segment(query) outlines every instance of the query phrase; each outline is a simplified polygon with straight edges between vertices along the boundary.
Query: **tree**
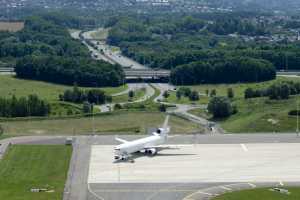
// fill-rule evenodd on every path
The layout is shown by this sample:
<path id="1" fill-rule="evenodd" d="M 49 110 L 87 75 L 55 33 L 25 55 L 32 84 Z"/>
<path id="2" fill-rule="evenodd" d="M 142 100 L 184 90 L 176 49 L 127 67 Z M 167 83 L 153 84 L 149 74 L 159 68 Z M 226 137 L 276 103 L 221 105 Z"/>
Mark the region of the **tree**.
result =
<path id="1" fill-rule="evenodd" d="M 167 110 L 166 106 L 167 105 L 161 104 L 160 104 L 159 108 L 160 112 L 166 112 L 166 108 Z"/>
<path id="2" fill-rule="evenodd" d="M 233 109 L 232 105 L 230 101 L 227 97 L 213 97 L 210 101 L 208 105 L 208 111 L 212 114 L 214 118 L 224 118 L 228 117 L 233 113 Z"/>
<path id="3" fill-rule="evenodd" d="M 253 98 L 254 94 L 254 92 L 252 88 L 248 88 L 244 91 L 244 95 L 245 99 Z"/>
<path id="4" fill-rule="evenodd" d="M 86 102 L 83 102 L 83 113 L 91 113 L 92 111 L 92 106 L 88 101 L 84 101 Z"/>
<path id="5" fill-rule="evenodd" d="M 132 90 L 131 89 L 128 93 L 128 97 L 131 99 L 135 96 L 135 92 Z"/>
<path id="6" fill-rule="evenodd" d="M 177 90 L 179 91 L 176 91 L 176 96 L 177 100 L 180 100 L 182 95 L 181 91 Z"/>
<path id="7" fill-rule="evenodd" d="M 213 97 L 217 95 L 215 94 L 217 94 L 215 89 L 212 89 L 210 93 L 210 97 Z"/>
<path id="8" fill-rule="evenodd" d="M 209 96 L 209 90 L 207 89 L 205 90 L 206 96 Z"/>
<path id="9" fill-rule="evenodd" d="M 232 88 L 228 88 L 227 91 L 227 97 L 231 99 L 234 98 L 234 92 Z"/>
<path id="10" fill-rule="evenodd" d="M 168 91 L 164 91 L 163 96 L 163 97 L 167 99 L 170 95 Z"/>
<path id="11" fill-rule="evenodd" d="M 280 94 L 280 98 L 283 99 L 289 99 L 290 92 L 290 88 L 288 84 L 284 83 L 282 85 L 281 83 Z"/>
<path id="12" fill-rule="evenodd" d="M 190 100 L 193 101 L 198 101 L 199 99 L 199 93 L 196 91 L 192 91 L 189 97 Z"/>

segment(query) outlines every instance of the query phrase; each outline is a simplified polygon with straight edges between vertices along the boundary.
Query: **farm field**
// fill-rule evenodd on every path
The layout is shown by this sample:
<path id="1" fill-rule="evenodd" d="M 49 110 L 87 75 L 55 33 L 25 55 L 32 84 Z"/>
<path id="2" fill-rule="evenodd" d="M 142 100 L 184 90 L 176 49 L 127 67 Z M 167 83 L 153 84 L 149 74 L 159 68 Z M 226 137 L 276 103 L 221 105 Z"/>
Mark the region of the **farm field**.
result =
<path id="1" fill-rule="evenodd" d="M 0 199 L 11 200 L 29 199 L 34 200 L 58 200 L 62 199 L 68 169 L 72 151 L 71 146 L 58 146 L 54 145 L 50 146 L 42 145 L 44 146 L 12 145 L 2 160 L 0 160 Z M 44 188 L 48 190 L 48 192 L 42 192 L 34 193 L 29 190 L 32 188 Z"/>
<path id="2" fill-rule="evenodd" d="M 15 32 L 22 30 L 24 27 L 24 22 L 0 22 L 0 31 L 4 31 Z"/>

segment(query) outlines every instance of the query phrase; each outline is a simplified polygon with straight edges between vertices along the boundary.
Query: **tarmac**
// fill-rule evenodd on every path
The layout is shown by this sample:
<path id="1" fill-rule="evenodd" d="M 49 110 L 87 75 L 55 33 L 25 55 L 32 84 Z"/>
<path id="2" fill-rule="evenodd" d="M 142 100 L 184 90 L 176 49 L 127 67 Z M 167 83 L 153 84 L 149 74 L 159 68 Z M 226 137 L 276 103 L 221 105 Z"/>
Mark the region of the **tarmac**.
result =
<path id="1" fill-rule="evenodd" d="M 298 166 L 300 162 L 300 139 L 295 133 L 285 134 L 269 134 L 200 135 L 202 134 L 173 136 L 168 140 L 168 144 L 184 144 L 180 149 L 166 150 L 153 157 L 147 157 L 140 155 L 135 155 L 135 163 L 113 163 L 113 147 L 118 143 L 114 140 L 114 136 L 80 136 L 74 137 L 74 148 L 63 200 L 163 200 L 207 200 L 223 193 L 243 189 L 249 189 L 257 187 L 290 186 L 300 186 L 300 170 Z M 64 144 L 65 137 L 39 136 L 32 137 L 9 138 L 0 141 L 3 146 L 8 143 L 15 144 Z M 132 140 L 146 136 L 125 136 L 119 136 L 127 140 Z"/>

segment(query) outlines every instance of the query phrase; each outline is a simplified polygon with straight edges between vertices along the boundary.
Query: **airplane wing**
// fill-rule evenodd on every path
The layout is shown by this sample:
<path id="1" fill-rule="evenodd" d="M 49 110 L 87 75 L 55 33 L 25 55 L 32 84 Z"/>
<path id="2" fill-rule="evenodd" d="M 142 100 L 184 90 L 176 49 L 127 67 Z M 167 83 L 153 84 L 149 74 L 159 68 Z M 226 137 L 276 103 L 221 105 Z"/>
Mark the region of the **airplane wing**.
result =
<path id="1" fill-rule="evenodd" d="M 125 140 L 117 137 L 116 136 L 115 140 L 120 142 L 123 143 L 127 143 L 129 142 Z"/>

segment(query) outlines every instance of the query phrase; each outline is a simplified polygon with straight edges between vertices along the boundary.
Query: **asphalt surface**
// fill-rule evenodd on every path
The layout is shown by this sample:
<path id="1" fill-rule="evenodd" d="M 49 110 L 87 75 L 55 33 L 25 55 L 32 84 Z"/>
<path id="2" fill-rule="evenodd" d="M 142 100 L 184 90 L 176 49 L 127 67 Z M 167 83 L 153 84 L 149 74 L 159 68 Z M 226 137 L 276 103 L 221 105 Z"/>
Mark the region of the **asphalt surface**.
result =
<path id="1" fill-rule="evenodd" d="M 163 200 L 195 200 L 208 199 L 222 193 L 239 189 L 249 189 L 254 187 L 269 186 L 276 186 L 280 184 L 300 186 L 300 183 L 281 183 L 277 182 L 261 183 L 234 183 L 224 182 L 214 183 L 210 182 L 192 183 L 95 183 L 87 184 L 90 159 L 90 151 L 91 145 L 115 145 L 119 143 L 114 140 L 114 136 L 105 135 L 107 136 L 79 136 L 75 137 L 76 141 L 74 145 L 74 151 L 71 162 L 64 198 L 66 200 L 104 200 L 138 200 L 142 199 Z M 280 143 L 300 143 L 300 137 L 297 137 L 295 133 L 277 134 L 270 134 L 246 134 L 224 135 L 182 135 L 172 136 L 168 141 L 169 144 L 239 144 L 263 143 L 267 144 Z M 1 145 L 9 142 L 13 144 L 64 144 L 66 137 L 30 136 L 0 140 Z M 125 135 L 120 137 L 129 140 L 133 140 L 144 136 Z"/>

